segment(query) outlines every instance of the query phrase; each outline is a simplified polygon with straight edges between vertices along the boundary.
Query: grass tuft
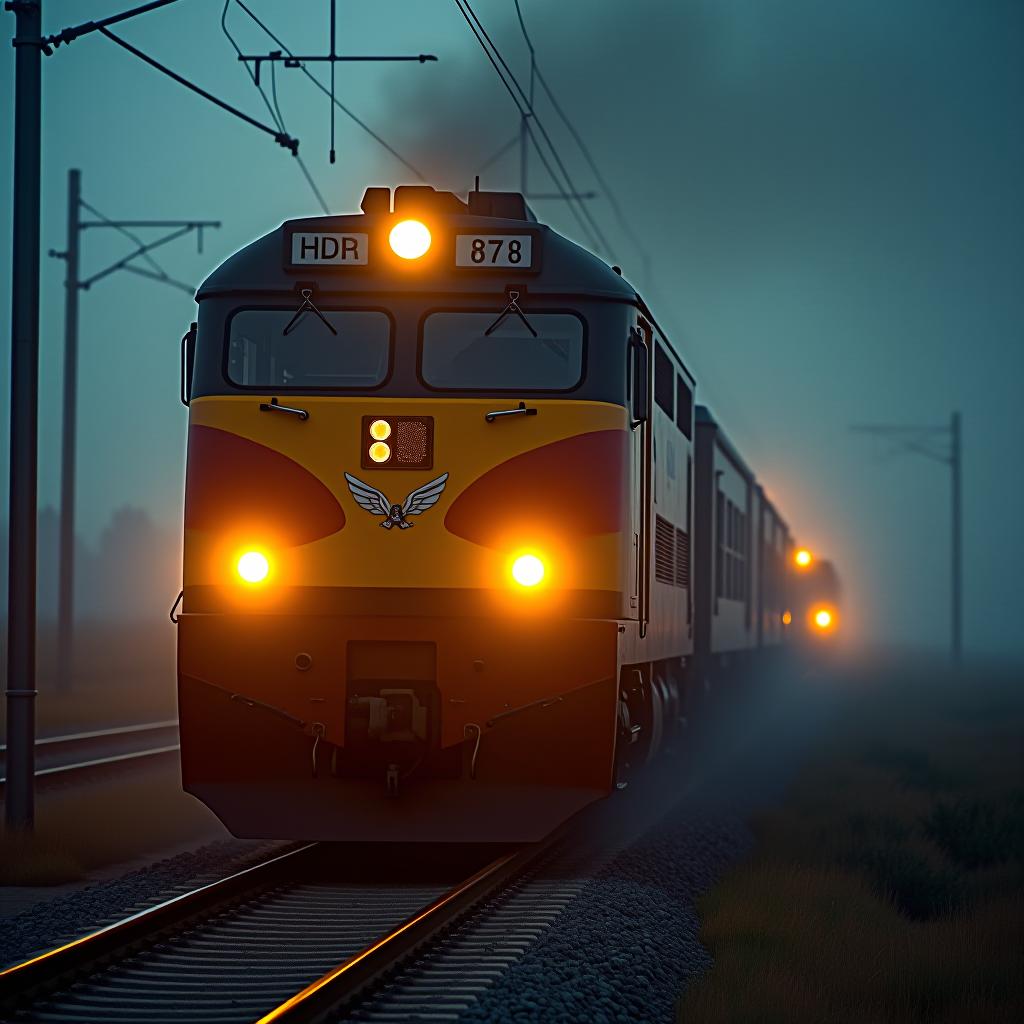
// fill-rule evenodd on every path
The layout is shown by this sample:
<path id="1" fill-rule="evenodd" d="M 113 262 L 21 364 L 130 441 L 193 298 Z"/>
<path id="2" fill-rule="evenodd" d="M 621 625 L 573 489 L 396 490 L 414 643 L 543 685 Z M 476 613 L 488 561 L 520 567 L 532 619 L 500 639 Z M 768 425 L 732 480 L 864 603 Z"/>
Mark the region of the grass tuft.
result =
<path id="1" fill-rule="evenodd" d="M 84 877 L 85 871 L 78 858 L 63 844 L 48 837 L 24 836 L 12 836 L 7 834 L 0 841 L 0 886 L 51 886 L 79 880 Z"/>

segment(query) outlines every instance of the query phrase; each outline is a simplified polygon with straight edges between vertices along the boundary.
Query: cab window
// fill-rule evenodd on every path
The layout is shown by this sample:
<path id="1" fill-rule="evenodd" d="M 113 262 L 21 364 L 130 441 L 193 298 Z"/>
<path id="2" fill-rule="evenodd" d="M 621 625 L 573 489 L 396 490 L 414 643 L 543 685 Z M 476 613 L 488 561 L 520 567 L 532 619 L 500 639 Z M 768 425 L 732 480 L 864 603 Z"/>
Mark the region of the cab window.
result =
<path id="1" fill-rule="evenodd" d="M 580 317 L 571 313 L 530 313 L 524 318 L 513 313 L 496 317 L 494 313 L 452 311 L 429 314 L 423 322 L 420 359 L 422 379 L 429 387 L 448 390 L 529 391 L 566 391 L 575 388 L 583 378 L 584 324 Z"/>
<path id="2" fill-rule="evenodd" d="M 249 309 L 236 312 L 229 321 L 226 375 L 233 384 L 244 387 L 282 389 L 369 389 L 382 384 L 389 373 L 391 342 L 391 320 L 384 312 L 369 310 L 320 310 L 323 319 L 312 310 L 296 314 L 295 309 Z"/>

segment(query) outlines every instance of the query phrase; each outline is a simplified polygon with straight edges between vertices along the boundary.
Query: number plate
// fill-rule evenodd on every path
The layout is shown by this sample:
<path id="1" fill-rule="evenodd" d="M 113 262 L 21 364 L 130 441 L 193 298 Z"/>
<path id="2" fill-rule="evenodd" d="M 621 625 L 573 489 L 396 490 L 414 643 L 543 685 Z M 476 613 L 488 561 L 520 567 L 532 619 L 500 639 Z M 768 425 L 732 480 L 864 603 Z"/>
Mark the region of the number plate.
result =
<path id="1" fill-rule="evenodd" d="M 291 237 L 291 265 L 296 266 L 321 265 L 354 265 L 365 266 L 368 262 L 368 234 L 358 233 L 295 232 Z"/>
<path id="2" fill-rule="evenodd" d="M 456 238 L 455 264 L 459 267 L 494 267 L 528 269 L 532 267 L 532 236 L 528 234 L 520 235 L 480 235 L 458 234 Z"/>

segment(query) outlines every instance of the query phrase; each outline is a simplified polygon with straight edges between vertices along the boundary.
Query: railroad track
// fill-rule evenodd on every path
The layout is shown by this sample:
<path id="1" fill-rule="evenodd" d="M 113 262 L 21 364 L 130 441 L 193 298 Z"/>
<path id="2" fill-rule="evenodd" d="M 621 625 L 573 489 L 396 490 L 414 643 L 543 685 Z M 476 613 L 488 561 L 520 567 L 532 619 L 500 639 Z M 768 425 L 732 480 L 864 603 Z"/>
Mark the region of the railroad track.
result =
<path id="1" fill-rule="evenodd" d="M 362 1007 L 370 1020 L 408 1020 L 409 999 L 452 1009 L 452 985 L 459 984 L 468 1003 L 498 970 L 494 943 L 503 944 L 505 960 L 513 959 L 560 908 L 558 901 L 535 894 L 532 905 L 502 902 L 505 917 L 477 923 L 477 959 L 470 965 L 458 944 L 419 978 L 411 996 L 398 992 L 398 1010 L 373 1003 L 384 975 L 401 978 L 413 951 L 419 956 L 458 922 L 484 915 L 496 891 L 507 893 L 565 829 L 543 843 L 502 850 L 454 847 L 345 849 L 321 843 L 297 846 L 221 880 L 186 893 L 0 972 L 0 1010 L 3 1021 L 92 1022 L 218 1022 L 289 1022 L 336 1019 L 342 1008 Z"/>
<path id="2" fill-rule="evenodd" d="M 137 761 L 169 755 L 179 750 L 178 723 L 175 719 L 43 738 L 35 742 L 36 769 L 35 774 L 37 781 L 66 780 L 84 773 L 124 762 Z M 6 784 L 7 747 L 0 744 L 0 790 Z"/>

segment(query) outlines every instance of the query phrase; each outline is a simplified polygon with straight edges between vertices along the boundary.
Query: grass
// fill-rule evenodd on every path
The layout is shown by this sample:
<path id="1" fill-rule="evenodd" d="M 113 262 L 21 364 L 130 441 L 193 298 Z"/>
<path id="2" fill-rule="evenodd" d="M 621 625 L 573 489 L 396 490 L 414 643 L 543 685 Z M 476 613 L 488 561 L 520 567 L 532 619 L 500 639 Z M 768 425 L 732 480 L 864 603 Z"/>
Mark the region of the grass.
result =
<path id="1" fill-rule="evenodd" d="M 81 785 L 40 793 L 37 800 L 37 820 L 35 833 L 29 837 L 7 834 L 0 835 L 0 885 L 53 885 L 80 880 L 96 869 L 129 861 L 196 839 L 226 835 L 211 812 L 192 797 L 181 791 L 177 765 L 170 762 L 134 770 L 131 777 L 106 779 L 103 785 Z"/>
<path id="2" fill-rule="evenodd" d="M 759 842 L 752 858 L 732 871 L 701 903 L 701 938 L 714 957 L 714 968 L 679 997 L 677 1019 L 681 1022 L 787 1022 L 1008 1021 L 1021 1019 L 1024 991 L 1020 954 L 1024 936 L 1024 691 L 1017 678 L 895 678 L 852 700 L 849 713 L 821 745 L 780 806 L 757 822 Z"/>

